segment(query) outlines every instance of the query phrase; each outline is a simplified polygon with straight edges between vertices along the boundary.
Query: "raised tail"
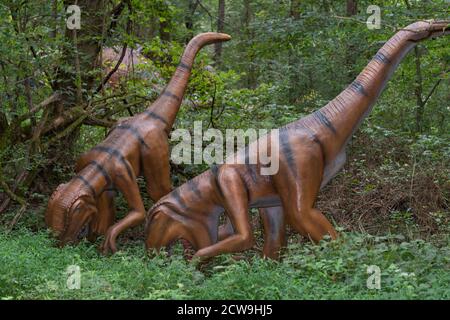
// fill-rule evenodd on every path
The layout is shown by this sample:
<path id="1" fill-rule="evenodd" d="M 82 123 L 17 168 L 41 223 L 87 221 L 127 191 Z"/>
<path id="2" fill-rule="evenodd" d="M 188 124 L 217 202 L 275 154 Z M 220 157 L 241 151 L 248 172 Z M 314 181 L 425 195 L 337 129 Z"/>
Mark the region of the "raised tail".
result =
<path id="1" fill-rule="evenodd" d="M 209 44 L 230 40 L 232 36 L 222 33 L 208 32 L 206 33 L 201 33 L 190 40 L 185 49 L 179 64 L 174 74 L 166 87 L 156 101 L 147 109 L 146 113 L 159 119 L 166 124 L 168 131 L 172 127 L 181 104 L 187 85 L 191 71 L 196 55 L 201 48 Z"/>

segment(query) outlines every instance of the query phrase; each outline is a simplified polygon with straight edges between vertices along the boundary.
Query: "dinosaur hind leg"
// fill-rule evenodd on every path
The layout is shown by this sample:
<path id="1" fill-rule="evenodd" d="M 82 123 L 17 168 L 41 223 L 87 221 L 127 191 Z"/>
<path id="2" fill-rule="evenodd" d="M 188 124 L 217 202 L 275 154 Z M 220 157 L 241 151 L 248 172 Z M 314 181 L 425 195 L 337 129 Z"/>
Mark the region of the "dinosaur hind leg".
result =
<path id="1" fill-rule="evenodd" d="M 264 239 L 263 256 L 268 258 L 275 259 L 275 260 L 279 259 L 282 247 L 286 247 L 286 237 L 285 228 L 284 215 L 282 207 L 274 207 L 270 208 L 260 208 L 259 211 L 264 230 Z"/>
<path id="2" fill-rule="evenodd" d="M 149 142 L 149 147 L 141 150 L 142 155 L 143 171 L 146 182 L 148 195 L 155 202 L 172 190 L 172 185 L 170 176 L 169 153 L 169 146 L 167 141 L 167 137 L 162 133 L 157 134 L 159 135 L 154 136 L 152 141 Z"/>
<path id="3" fill-rule="evenodd" d="M 321 212 L 313 207 L 321 184 L 323 171 L 323 163 L 319 156 L 315 158 L 311 156 L 300 159 L 295 168 L 284 166 L 280 167 L 279 173 L 273 177 L 281 199 L 287 222 L 296 230 L 303 235 L 310 238 L 317 243 L 326 235 L 330 235 L 334 240 L 338 235 L 331 224 Z M 292 169 L 295 169 L 293 173 Z"/>

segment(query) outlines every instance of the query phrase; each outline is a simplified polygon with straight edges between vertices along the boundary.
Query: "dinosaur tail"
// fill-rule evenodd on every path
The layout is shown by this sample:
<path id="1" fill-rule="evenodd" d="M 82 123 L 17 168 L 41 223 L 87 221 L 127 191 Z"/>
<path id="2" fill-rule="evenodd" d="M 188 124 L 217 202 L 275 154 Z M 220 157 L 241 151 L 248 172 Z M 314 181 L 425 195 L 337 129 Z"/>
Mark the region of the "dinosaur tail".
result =
<path id="1" fill-rule="evenodd" d="M 386 42 L 364 69 L 348 87 L 326 105 L 308 117 L 300 120 L 303 124 L 312 129 L 319 135 L 327 150 L 327 158 L 334 159 L 351 137 L 362 121 L 368 114 L 390 78 L 405 55 L 419 42 L 427 39 L 450 34 L 450 20 L 440 21 L 429 20 L 414 23 L 399 31 Z"/>
<path id="2" fill-rule="evenodd" d="M 191 71 L 196 55 L 203 46 L 218 42 L 227 41 L 231 39 L 229 35 L 222 33 L 209 32 L 205 33 L 201 33 L 190 40 L 185 49 L 179 64 L 174 74 L 165 89 L 156 101 L 151 105 L 146 112 L 157 117 L 165 123 L 168 128 L 171 128 L 180 107 L 184 93 L 185 92 Z"/>

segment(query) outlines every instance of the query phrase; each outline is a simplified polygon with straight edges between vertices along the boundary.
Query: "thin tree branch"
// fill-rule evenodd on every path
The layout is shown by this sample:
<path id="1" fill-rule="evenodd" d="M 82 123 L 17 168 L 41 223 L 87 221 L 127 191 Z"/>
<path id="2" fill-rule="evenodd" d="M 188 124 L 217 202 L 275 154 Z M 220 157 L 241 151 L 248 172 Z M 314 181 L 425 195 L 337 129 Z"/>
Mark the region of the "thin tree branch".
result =
<path id="1" fill-rule="evenodd" d="M 429 93 L 423 102 L 423 103 L 424 108 L 426 104 L 432 95 L 435 91 L 437 87 L 438 87 L 442 80 L 442 78 L 438 80 L 430 91 Z"/>
<path id="2" fill-rule="evenodd" d="M 112 76 L 119 68 L 125 56 L 127 48 L 128 47 L 126 43 L 124 43 L 121 54 L 115 66 L 114 67 L 106 76 L 101 82 L 100 84 L 94 92 L 94 95 L 101 91 L 106 84 Z"/>

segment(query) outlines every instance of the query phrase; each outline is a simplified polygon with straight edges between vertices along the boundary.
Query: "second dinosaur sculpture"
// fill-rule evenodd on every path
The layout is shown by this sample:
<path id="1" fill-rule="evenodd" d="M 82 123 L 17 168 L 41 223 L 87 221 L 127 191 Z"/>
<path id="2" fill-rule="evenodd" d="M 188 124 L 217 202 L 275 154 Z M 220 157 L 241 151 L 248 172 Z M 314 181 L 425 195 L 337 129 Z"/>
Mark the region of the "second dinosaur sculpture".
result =
<path id="1" fill-rule="evenodd" d="M 396 33 L 378 52 L 353 83 L 325 106 L 312 114 L 289 124 L 280 129 L 279 144 L 279 171 L 272 176 L 260 174 L 261 162 L 255 165 L 229 164 L 214 167 L 184 184 L 159 200 L 149 212 L 147 219 L 146 234 L 146 248 L 160 248 L 171 244 L 178 239 L 184 239 L 192 243 L 198 257 L 211 257 L 219 254 L 247 250 L 253 245 L 253 236 L 248 212 L 249 208 L 269 208 L 260 210 L 265 228 L 265 240 L 264 255 L 277 258 L 279 248 L 285 243 L 284 235 L 285 223 L 290 225 L 301 234 L 318 243 L 326 234 L 336 239 L 336 231 L 323 214 L 314 207 L 318 192 L 344 165 L 346 157 L 345 148 L 350 138 L 369 112 L 391 76 L 408 51 L 420 41 L 430 38 L 450 34 L 449 21 L 421 21 L 410 25 Z M 220 234 L 218 228 L 219 217 L 224 211 L 231 222 L 233 228 L 224 228 Z M 271 148 L 271 140 L 264 136 L 258 140 L 266 140 L 262 145 Z"/>
<path id="2" fill-rule="evenodd" d="M 145 209 L 135 177 L 143 173 L 150 198 L 156 201 L 171 190 L 168 137 L 181 104 L 196 54 L 205 45 L 230 39 L 230 35 L 219 33 L 203 33 L 193 38 L 187 46 L 174 75 L 158 99 L 143 112 L 117 124 L 104 141 L 80 157 L 76 166 L 77 175 L 67 183 L 60 185 L 50 198 L 45 218 L 47 226 L 54 232 L 63 244 L 76 241 L 84 227 L 89 227 L 89 237 L 92 241 L 96 236 L 106 234 L 102 247 L 104 253 L 117 251 L 116 237 L 125 230 L 143 222 L 145 217 Z M 117 188 L 124 196 L 130 210 L 123 219 L 114 224 L 115 214 L 112 188 Z"/>

